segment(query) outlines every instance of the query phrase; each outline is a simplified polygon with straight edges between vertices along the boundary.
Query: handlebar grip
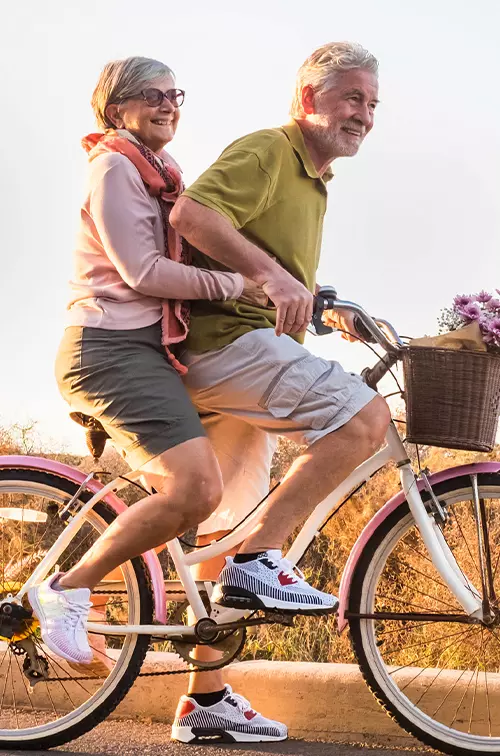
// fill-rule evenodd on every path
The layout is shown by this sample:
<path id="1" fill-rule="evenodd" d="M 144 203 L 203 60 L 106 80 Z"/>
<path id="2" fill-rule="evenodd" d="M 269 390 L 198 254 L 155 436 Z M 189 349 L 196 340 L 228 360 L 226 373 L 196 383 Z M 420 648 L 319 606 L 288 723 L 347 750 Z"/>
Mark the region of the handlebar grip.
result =
<path id="1" fill-rule="evenodd" d="M 356 315 L 353 322 L 355 330 L 363 340 L 368 343 L 376 343 L 376 339 L 372 335 L 371 333 L 364 324 L 360 317 Z"/>

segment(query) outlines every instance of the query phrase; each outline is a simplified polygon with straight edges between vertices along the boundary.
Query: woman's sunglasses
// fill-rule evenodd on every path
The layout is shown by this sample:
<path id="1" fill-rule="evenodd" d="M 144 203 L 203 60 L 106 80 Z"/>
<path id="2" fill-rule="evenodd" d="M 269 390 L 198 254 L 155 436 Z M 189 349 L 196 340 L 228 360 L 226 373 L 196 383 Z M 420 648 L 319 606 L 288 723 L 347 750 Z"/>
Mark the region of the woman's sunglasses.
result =
<path id="1" fill-rule="evenodd" d="M 185 91 L 180 89 L 170 89 L 164 92 L 157 88 L 148 88 L 143 90 L 133 97 L 142 97 L 146 102 L 148 106 L 157 107 L 161 105 L 166 98 L 175 108 L 179 108 L 183 104 L 185 96 Z"/>

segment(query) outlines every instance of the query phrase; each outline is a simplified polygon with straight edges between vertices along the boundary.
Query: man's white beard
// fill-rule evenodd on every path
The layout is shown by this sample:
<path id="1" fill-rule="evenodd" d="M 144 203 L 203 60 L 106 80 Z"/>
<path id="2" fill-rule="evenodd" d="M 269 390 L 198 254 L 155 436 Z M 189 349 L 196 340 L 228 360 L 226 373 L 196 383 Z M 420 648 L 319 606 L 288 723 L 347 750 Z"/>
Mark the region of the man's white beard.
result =
<path id="1" fill-rule="evenodd" d="M 317 123 L 309 123 L 309 132 L 320 151 L 332 155 L 332 158 L 354 156 L 358 151 L 361 142 L 355 143 L 349 139 L 348 135 L 341 131 L 330 127 L 328 119 L 325 114 L 317 114 Z"/>

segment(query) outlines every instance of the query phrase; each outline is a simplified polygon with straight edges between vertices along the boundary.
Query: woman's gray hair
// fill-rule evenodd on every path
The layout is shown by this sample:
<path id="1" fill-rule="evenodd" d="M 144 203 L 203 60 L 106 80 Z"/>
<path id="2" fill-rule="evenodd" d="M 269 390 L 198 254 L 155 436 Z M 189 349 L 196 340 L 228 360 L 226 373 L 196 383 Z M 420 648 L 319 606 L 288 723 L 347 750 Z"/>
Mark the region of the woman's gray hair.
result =
<path id="1" fill-rule="evenodd" d="M 107 105 L 124 100 L 136 95 L 155 79 L 169 75 L 175 79 L 173 71 L 165 64 L 157 60 L 136 56 L 125 59 L 112 61 L 106 64 L 102 71 L 92 96 L 91 103 L 99 128 L 104 130 L 115 127 L 110 121 L 105 113 Z"/>
<path id="2" fill-rule="evenodd" d="M 295 93 L 290 112 L 292 117 L 299 117 L 303 114 L 301 98 L 304 87 L 308 85 L 312 86 L 317 92 L 322 93 L 334 87 L 336 74 L 354 69 L 365 69 L 378 76 L 378 60 L 358 43 L 341 42 L 326 44 L 314 51 L 301 66 L 297 74 Z"/>

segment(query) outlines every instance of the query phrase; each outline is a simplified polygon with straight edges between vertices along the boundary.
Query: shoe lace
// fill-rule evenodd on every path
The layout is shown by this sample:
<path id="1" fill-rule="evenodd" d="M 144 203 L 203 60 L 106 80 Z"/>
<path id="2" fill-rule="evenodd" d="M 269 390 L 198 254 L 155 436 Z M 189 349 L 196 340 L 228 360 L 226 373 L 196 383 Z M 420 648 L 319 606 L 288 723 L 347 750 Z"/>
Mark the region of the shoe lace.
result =
<path id="1" fill-rule="evenodd" d="M 244 697 L 240 694 L 231 692 L 230 695 L 231 698 L 237 705 L 238 710 L 243 713 L 248 710 L 252 708 L 250 702 Z"/>
<path id="2" fill-rule="evenodd" d="M 65 623 L 66 629 L 73 629 L 80 623 L 84 627 L 84 621 L 88 615 L 89 611 L 92 606 L 91 602 L 83 602 L 78 604 L 68 603 L 67 608 L 67 613 L 65 613 Z"/>
<path id="3" fill-rule="evenodd" d="M 280 566 L 287 577 L 296 578 L 299 576 L 301 580 L 305 582 L 305 577 L 301 570 L 289 560 L 285 558 L 280 559 Z"/>

